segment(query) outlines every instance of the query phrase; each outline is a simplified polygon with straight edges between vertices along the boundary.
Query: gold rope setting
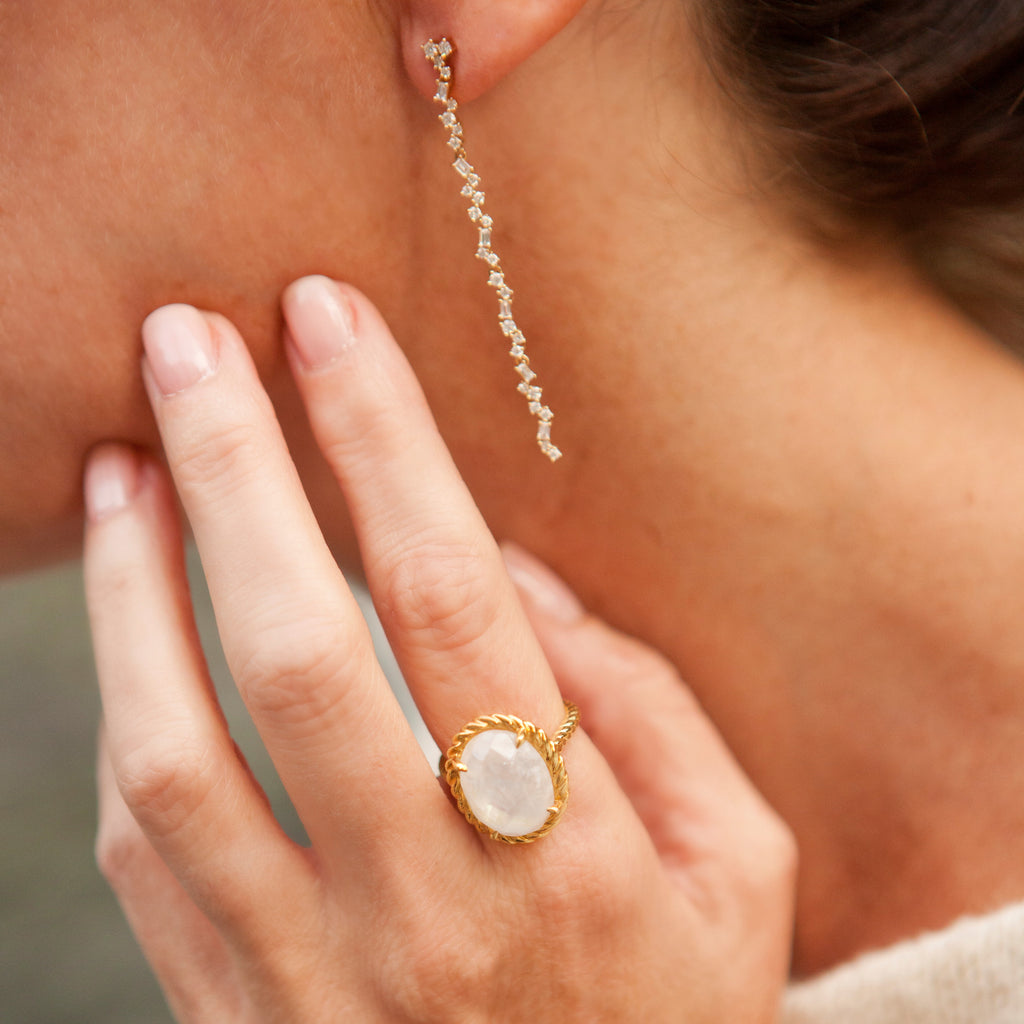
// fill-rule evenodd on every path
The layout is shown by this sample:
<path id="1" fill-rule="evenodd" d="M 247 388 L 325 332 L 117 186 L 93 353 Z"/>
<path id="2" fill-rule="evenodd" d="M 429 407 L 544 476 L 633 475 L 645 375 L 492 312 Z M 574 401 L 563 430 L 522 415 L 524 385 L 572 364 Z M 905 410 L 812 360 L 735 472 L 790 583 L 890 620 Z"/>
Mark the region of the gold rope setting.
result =
<path id="1" fill-rule="evenodd" d="M 496 714 L 480 717 L 471 721 L 453 738 L 452 743 L 442 760 L 441 773 L 450 788 L 460 811 L 477 830 L 497 841 L 513 845 L 532 843 L 550 832 L 563 814 L 569 798 L 568 778 L 561 752 L 578 725 L 580 716 L 578 706 L 566 700 L 564 706 L 566 717 L 557 734 L 552 740 L 538 726 L 512 715 Z M 473 812 L 462 790 L 461 775 L 466 769 L 460 758 L 470 740 L 479 734 L 491 730 L 503 730 L 515 733 L 517 747 L 524 742 L 529 743 L 541 756 L 550 771 L 554 792 L 554 802 L 543 825 L 532 833 L 516 836 L 510 836 L 492 829 L 479 820 Z"/>

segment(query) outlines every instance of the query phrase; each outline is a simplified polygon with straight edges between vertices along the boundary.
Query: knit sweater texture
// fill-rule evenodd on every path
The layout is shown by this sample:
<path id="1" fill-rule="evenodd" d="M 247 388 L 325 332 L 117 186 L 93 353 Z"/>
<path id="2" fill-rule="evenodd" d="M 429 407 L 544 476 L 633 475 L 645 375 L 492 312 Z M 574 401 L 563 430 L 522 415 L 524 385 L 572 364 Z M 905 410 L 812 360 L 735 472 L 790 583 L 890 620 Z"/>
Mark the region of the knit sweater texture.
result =
<path id="1" fill-rule="evenodd" d="M 880 951 L 868 953 L 823 975 L 791 985 L 785 999 L 781 1024 L 1024 1024 L 1024 904 L 1016 904 L 985 916 L 963 918 L 943 931 L 926 934 Z"/>

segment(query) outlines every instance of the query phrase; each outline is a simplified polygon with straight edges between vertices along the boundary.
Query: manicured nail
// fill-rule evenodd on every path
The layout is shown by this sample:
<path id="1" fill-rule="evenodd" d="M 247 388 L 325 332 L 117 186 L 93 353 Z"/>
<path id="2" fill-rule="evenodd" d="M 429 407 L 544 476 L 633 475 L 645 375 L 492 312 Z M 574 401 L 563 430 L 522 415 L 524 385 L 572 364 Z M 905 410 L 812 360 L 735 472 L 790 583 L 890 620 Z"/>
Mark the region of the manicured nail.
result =
<path id="1" fill-rule="evenodd" d="M 517 545 L 506 541 L 500 547 L 510 577 L 522 596 L 534 607 L 554 620 L 568 625 L 578 621 L 585 615 L 585 609 L 570 588 L 549 568 Z"/>
<path id="2" fill-rule="evenodd" d="M 142 334 L 147 359 L 156 383 L 163 395 L 170 396 L 185 390 L 212 373 L 216 363 L 213 342 L 207 321 L 197 309 L 189 305 L 176 304 L 163 307 L 150 314 L 143 325 Z"/>
<path id="3" fill-rule="evenodd" d="M 98 448 L 90 455 L 86 465 L 84 480 L 84 491 L 87 516 L 97 522 L 123 509 L 131 502 L 138 490 L 140 478 L 140 467 L 137 453 L 127 445 L 107 444 Z"/>
<path id="4" fill-rule="evenodd" d="M 293 283 L 285 292 L 283 305 L 291 339 L 301 362 L 309 370 L 318 370 L 328 365 L 345 352 L 354 342 L 352 311 L 348 301 L 336 283 L 325 276 L 310 276 Z"/>

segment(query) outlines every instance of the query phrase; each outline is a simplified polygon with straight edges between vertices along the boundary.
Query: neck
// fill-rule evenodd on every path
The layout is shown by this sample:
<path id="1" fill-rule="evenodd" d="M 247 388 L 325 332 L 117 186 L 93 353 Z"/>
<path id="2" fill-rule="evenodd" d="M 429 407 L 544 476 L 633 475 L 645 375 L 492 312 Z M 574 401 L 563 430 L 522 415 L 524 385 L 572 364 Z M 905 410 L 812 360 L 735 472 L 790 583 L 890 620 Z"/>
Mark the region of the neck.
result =
<path id="1" fill-rule="evenodd" d="M 518 539 L 558 568 L 598 612 L 665 651 L 679 666 L 748 771 L 793 826 L 804 851 L 795 963 L 802 972 L 1024 893 L 1024 860 L 1012 848 L 1022 829 L 1020 751 L 1024 721 L 1021 642 L 1024 479 L 1024 379 L 1014 364 L 877 245 L 839 253 L 813 247 L 749 179 L 729 140 L 747 133 L 733 127 L 687 36 L 658 26 L 566 31 L 498 89 L 462 110 L 470 154 L 484 175 L 501 250 L 566 458 L 552 469 L 522 432 L 531 430 L 499 342 L 492 304 L 434 117 L 402 83 L 384 36 L 354 40 L 351 61 L 337 60 L 320 25 L 322 59 L 302 77 L 286 59 L 276 92 L 267 60 L 236 61 L 236 46 L 210 46 L 252 80 L 180 81 L 209 63 L 161 69 L 180 49 L 153 32 L 133 33 L 154 52 L 126 51 L 89 18 L 79 29 L 123 59 L 144 58 L 163 116 L 148 146 L 128 111 L 121 128 L 142 164 L 134 172 L 173 203 L 161 220 L 132 195 L 83 134 L 76 164 L 63 159 L 63 139 L 38 132 L 31 101 L 8 106 L 28 113 L 3 191 L 31 196 L 39 167 L 55 178 L 46 193 L 74 195 L 75 182 L 114 183 L 84 203 L 16 204 L 4 213 L 10 258 L 19 260 L 20 304 L 4 308 L 0 328 L 23 343 L 30 370 L 24 421 L 40 434 L 26 450 L 51 452 L 0 486 L 6 497 L 30 479 L 39 497 L 31 506 L 75 524 L 81 452 L 103 436 L 153 442 L 136 375 L 138 322 L 158 302 L 187 299 L 231 314 L 254 344 L 320 516 L 340 548 L 341 504 L 316 455 L 273 341 L 279 288 L 301 272 L 325 272 L 359 283 L 381 306 L 413 360 L 456 457 L 496 533 Z M 63 364 L 51 338 L 84 337 L 78 368 L 47 419 L 32 404 Z M 333 110 L 327 78 L 358 65 L 367 76 L 368 109 Z M 207 224 L 183 183 L 196 180 L 192 160 L 219 151 L 202 195 L 219 218 Z M 216 145 L 193 145 L 195 110 L 179 96 L 207 96 Z M 9 88 L 40 88 L 65 70 L 53 54 Z M 60 237 L 84 272 L 67 275 L 39 240 Z M 376 197 L 355 222 L 350 195 Z M 61 303 L 52 306 L 52 280 L 63 281 Z M 671 73 L 654 73 L 658 46 Z M 654 16 L 654 2 L 629 17 Z"/>
<path id="2" fill-rule="evenodd" d="M 670 180 L 671 208 L 654 174 L 616 179 L 609 156 L 599 183 L 581 177 L 570 194 L 572 232 L 556 214 L 522 216 L 548 260 L 522 296 L 543 296 L 549 323 L 573 326 L 571 341 L 540 333 L 536 340 L 564 394 L 565 488 L 536 484 L 536 497 L 510 513 L 507 493 L 487 509 L 499 532 L 512 533 L 558 567 L 600 612 L 669 653 L 714 718 L 745 768 L 794 827 L 804 854 L 794 964 L 801 974 L 1024 894 L 1024 860 L 1014 848 L 1023 827 L 1021 743 L 1024 739 L 1024 637 L 1015 626 L 1024 614 L 1024 523 L 1024 373 L 881 244 L 867 242 L 839 253 L 806 242 L 773 206 L 689 166 Z M 579 134 L 626 139 L 629 125 L 604 108 L 599 117 L 571 111 Z M 692 137 L 677 149 L 706 160 L 709 146 Z M 481 470 L 474 482 L 486 508 L 495 487 Z M 602 145 L 578 141 L 582 167 Z"/>
<path id="3" fill-rule="evenodd" d="M 654 643 L 670 652 L 751 774 L 796 830 L 803 852 L 797 944 L 797 969 L 814 971 L 855 953 L 1024 893 L 1024 878 L 1014 844 L 1024 822 L 1017 798 L 1023 781 L 1018 752 L 1024 736 L 1023 648 L 1017 628 L 1022 606 L 1024 466 L 1017 441 L 1024 430 L 1024 383 L 1016 366 L 929 295 L 890 267 L 822 279 L 820 259 L 787 278 L 801 294 L 786 316 L 766 327 L 759 310 L 780 308 L 781 279 L 774 299 L 735 309 L 726 324 L 699 315 L 700 295 L 692 293 L 678 350 L 678 393 L 646 411 L 655 432 L 676 442 L 659 456 L 660 502 L 636 500 L 642 517 L 632 537 L 646 559 L 634 561 L 636 608 L 651 609 L 650 593 L 661 594 L 649 626 Z M 626 628 L 640 628 L 640 617 L 626 614 Z"/>

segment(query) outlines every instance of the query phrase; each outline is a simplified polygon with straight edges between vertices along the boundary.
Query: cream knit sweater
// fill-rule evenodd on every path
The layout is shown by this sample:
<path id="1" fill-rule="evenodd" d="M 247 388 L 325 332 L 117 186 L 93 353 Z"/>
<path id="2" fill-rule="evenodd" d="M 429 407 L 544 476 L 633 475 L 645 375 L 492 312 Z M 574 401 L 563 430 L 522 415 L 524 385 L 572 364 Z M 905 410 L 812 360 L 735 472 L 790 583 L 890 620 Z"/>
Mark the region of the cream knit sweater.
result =
<path id="1" fill-rule="evenodd" d="M 962 919 L 943 931 L 924 935 L 877 952 L 868 953 L 819 977 L 791 986 L 785 1001 L 781 1024 L 1024 1024 L 1024 904 L 1016 904 L 986 916 Z"/>

